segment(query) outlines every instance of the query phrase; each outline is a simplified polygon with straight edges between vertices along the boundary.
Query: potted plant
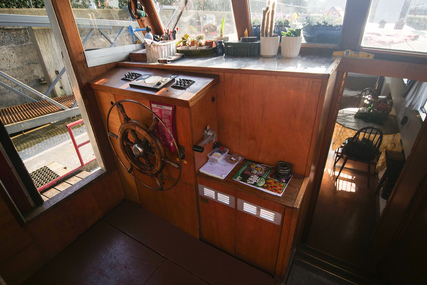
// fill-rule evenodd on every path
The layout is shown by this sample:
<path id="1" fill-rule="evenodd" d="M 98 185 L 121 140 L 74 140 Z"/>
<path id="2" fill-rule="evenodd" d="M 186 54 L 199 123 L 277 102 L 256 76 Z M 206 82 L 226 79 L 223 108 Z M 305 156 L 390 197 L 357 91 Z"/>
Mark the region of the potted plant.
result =
<path id="1" fill-rule="evenodd" d="M 277 34 L 273 34 L 274 28 L 275 12 L 276 2 L 274 1 L 270 2 L 269 0 L 267 7 L 263 9 L 262 21 L 260 31 L 260 52 L 261 56 L 266 57 L 274 57 L 277 55 L 279 46 L 279 38 Z"/>
<path id="2" fill-rule="evenodd" d="M 276 17 L 274 28 L 274 33 L 276 33 L 280 35 L 281 31 L 283 31 L 290 27 L 290 23 L 288 19 L 282 15 L 277 18 Z"/>
<path id="3" fill-rule="evenodd" d="M 281 53 L 282 57 L 287 58 L 294 58 L 298 56 L 300 51 L 302 39 L 301 34 L 301 29 L 293 29 L 289 28 L 284 32 L 280 32 L 282 33 L 281 48 Z"/>
<path id="4" fill-rule="evenodd" d="M 335 44 L 339 44 L 341 39 L 342 19 L 341 13 L 337 9 L 333 7 L 327 11 L 322 14 L 310 14 L 307 19 L 303 34 L 304 38 L 307 43 L 316 43 Z"/>
<path id="5" fill-rule="evenodd" d="M 254 14 L 252 17 L 252 21 L 251 25 L 252 31 L 252 36 L 257 37 L 258 41 L 260 38 L 260 33 L 261 19 L 259 15 L 258 14 Z"/>

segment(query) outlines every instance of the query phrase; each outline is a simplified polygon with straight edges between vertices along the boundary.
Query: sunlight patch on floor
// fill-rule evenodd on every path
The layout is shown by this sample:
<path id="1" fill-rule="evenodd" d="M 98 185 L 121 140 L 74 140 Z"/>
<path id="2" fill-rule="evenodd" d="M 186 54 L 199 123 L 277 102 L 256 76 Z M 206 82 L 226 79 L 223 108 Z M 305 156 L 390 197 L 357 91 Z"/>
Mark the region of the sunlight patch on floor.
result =
<path id="1" fill-rule="evenodd" d="M 342 191 L 355 193 L 356 191 L 356 185 L 353 181 L 355 180 L 355 176 L 344 173 L 341 173 L 338 180 L 336 182 L 336 190 L 338 191 Z M 330 169 L 327 170 L 330 176 L 335 178 L 338 174 L 338 171 L 334 171 Z"/>

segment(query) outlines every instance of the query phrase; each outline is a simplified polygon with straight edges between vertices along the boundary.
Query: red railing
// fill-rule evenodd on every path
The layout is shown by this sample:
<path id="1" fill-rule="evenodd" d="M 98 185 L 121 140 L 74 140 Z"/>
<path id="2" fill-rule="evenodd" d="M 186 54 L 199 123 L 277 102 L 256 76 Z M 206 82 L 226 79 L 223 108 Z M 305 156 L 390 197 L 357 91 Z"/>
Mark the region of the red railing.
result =
<path id="1" fill-rule="evenodd" d="M 85 163 L 81 155 L 79 148 L 91 142 L 88 140 L 78 144 L 74 136 L 72 129 L 72 127 L 83 123 L 83 119 L 81 119 L 74 122 L 70 123 L 66 125 L 67 128 L 74 147 L 80 163 L 80 166 L 66 173 L 59 177 L 44 185 L 37 189 L 40 193 L 55 185 L 65 177 L 66 177 L 81 169 L 82 168 L 96 159 L 93 159 Z"/>

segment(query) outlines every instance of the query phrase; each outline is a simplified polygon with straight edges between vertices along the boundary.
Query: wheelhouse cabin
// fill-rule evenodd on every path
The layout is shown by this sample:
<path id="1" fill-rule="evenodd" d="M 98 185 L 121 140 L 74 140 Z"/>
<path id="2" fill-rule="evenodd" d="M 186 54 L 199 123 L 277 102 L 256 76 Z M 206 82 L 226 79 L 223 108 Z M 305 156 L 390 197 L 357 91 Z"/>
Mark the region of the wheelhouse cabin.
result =
<path id="1" fill-rule="evenodd" d="M 1 136 L 0 209 L 0 284 L 72 283 L 206 284 L 298 284 L 297 269 L 343 284 L 424 284 L 426 280 L 427 132 L 426 127 L 427 89 L 427 1 L 315 1 L 236 1 L 157 1 L 153 0 L 99 1 L 49 0 L 41 1 L 8 1 L 0 7 L 1 46 L 0 101 Z M 368 160 L 352 155 L 349 148 L 357 131 L 367 126 L 381 130 L 381 141 Z M 286 30 L 302 28 L 301 49 L 296 57 L 285 57 Z M 361 142 L 373 144 L 369 135 Z"/>

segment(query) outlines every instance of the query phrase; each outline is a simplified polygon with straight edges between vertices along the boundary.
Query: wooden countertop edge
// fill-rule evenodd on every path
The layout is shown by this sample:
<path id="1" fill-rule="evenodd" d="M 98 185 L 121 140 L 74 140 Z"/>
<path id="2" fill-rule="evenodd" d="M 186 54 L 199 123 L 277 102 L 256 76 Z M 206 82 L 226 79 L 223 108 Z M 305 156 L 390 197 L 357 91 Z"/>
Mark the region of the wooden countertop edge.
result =
<path id="1" fill-rule="evenodd" d="M 293 208 L 300 208 L 301 205 L 309 182 L 309 177 L 304 177 L 302 184 L 299 191 L 296 199 L 294 203 Z"/>
<path id="2" fill-rule="evenodd" d="M 284 193 L 281 197 L 266 193 L 253 187 L 247 186 L 231 179 L 236 171 L 233 170 L 224 180 L 210 176 L 203 173 L 198 172 L 196 176 L 219 184 L 223 184 L 227 186 L 243 192 L 252 194 L 258 198 L 281 205 L 287 207 L 294 208 L 296 204 L 300 204 L 300 199 L 302 199 L 301 190 L 304 184 L 304 181 L 307 180 L 308 181 L 307 177 L 301 176 L 303 175 L 294 174 L 294 177 L 298 178 L 303 180 L 301 185 L 297 186 L 289 184 L 287 187 L 290 189 L 293 188 L 299 188 L 297 196 L 293 202 L 287 202 L 283 200 L 286 196 L 286 188 Z M 241 168 L 236 167 L 238 171 Z M 305 191 L 305 187 L 304 189 L 303 193 Z"/>
<path id="3" fill-rule="evenodd" d="M 144 93 L 142 89 L 133 88 L 131 89 L 124 89 L 100 84 L 93 81 L 89 83 L 92 89 L 95 90 L 106 91 L 125 95 L 130 96 L 141 96 L 151 101 L 155 101 L 163 103 L 172 103 L 177 106 L 184 107 L 190 107 L 194 105 L 219 83 L 219 75 L 214 74 L 209 77 L 213 80 L 206 85 L 197 92 L 194 95 L 191 99 L 187 100 L 182 99 L 173 97 L 159 96 L 159 94 L 154 94 Z M 188 75 L 200 76 L 200 74 L 190 74 Z"/>
<path id="4" fill-rule="evenodd" d="M 287 70 L 266 70 L 260 69 L 238 68 L 214 67 L 192 66 L 173 64 L 160 64 L 156 63 L 134 62 L 119 62 L 117 66 L 128 67 L 139 67 L 156 69 L 173 70 L 185 71 L 190 72 L 217 73 L 225 72 L 229 73 L 248 74 L 256 74 L 276 76 L 299 77 L 305 77 L 313 79 L 326 79 L 330 77 L 331 67 L 324 73 L 317 73 L 303 72 Z"/>

